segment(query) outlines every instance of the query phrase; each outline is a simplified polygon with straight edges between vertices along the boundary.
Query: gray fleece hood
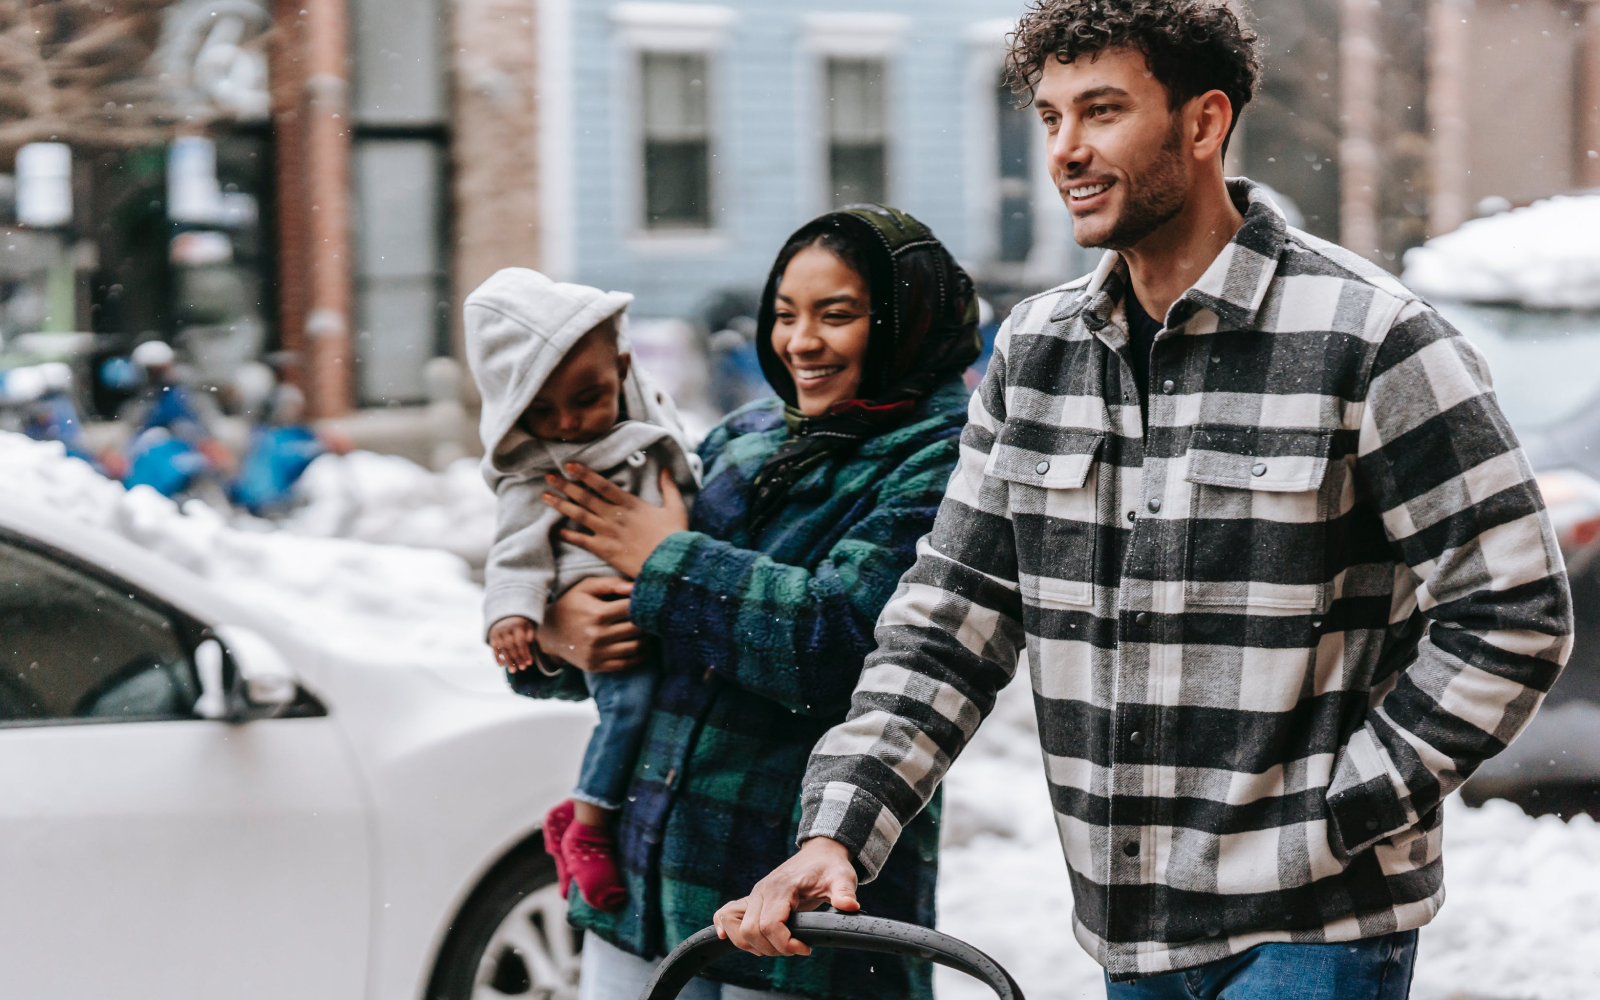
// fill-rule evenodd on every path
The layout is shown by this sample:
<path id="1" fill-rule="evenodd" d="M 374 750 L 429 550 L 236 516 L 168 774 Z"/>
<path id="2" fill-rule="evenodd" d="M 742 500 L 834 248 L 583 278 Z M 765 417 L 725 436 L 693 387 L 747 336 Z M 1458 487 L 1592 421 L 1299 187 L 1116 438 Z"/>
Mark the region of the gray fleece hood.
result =
<path id="1" fill-rule="evenodd" d="M 603 321 L 623 314 L 633 300 L 633 295 L 554 281 L 539 272 L 524 268 L 509 268 L 498 271 L 467 297 L 464 308 L 467 359 L 482 396 L 480 432 L 487 464 L 505 451 L 506 437 L 518 428 L 518 420 L 553 371 L 579 339 Z M 630 417 L 649 419 L 634 365 L 623 388 Z"/>
<path id="2" fill-rule="evenodd" d="M 482 395 L 483 475 L 497 496 L 496 535 L 485 569 L 485 631 L 501 618 L 519 616 L 540 624 L 548 601 L 583 577 L 618 575 L 603 559 L 558 537 L 563 516 L 543 502 L 545 473 L 562 473 L 567 462 L 584 464 L 624 491 L 658 507 L 663 503 L 662 472 L 669 473 L 686 502 L 691 502 L 699 487 L 700 461 L 689 444 L 673 400 L 657 388 L 638 364 L 631 365 L 621 391 L 624 414 L 613 427 L 593 441 L 563 442 L 531 437 L 519 420 L 554 369 L 586 333 L 607 319 L 619 318 L 633 300 L 630 295 L 557 282 L 529 269 L 501 269 L 468 297 L 465 304 L 466 354 Z M 619 348 L 629 349 L 625 339 L 619 334 Z"/>

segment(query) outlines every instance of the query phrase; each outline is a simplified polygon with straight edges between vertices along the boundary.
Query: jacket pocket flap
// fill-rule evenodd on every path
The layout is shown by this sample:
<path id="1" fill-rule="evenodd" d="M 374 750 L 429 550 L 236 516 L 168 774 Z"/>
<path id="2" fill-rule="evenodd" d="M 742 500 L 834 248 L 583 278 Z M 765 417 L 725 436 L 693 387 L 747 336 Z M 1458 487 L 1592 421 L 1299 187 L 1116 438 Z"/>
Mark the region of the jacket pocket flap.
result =
<path id="1" fill-rule="evenodd" d="M 1300 492 L 1318 489 L 1326 475 L 1333 431 L 1214 426 L 1200 426 L 1193 431 L 1189 448 L 1186 478 L 1191 483 L 1240 489 L 1274 492 Z"/>
<path id="2" fill-rule="evenodd" d="M 1079 489 L 1084 487 L 1104 437 L 1102 432 L 1066 431 L 1052 428 L 1044 434 L 1040 430 L 1006 424 L 996 440 L 985 466 L 985 474 L 1015 483 L 1050 489 Z"/>

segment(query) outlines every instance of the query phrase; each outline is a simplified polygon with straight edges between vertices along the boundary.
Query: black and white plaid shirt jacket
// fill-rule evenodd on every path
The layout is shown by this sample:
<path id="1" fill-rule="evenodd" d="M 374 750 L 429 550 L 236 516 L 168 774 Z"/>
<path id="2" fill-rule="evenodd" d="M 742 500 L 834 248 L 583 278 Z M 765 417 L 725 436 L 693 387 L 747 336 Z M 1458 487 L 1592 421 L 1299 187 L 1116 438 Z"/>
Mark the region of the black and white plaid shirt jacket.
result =
<path id="1" fill-rule="evenodd" d="M 1074 890 L 1076 937 L 1117 980 L 1199 965 L 1268 941 L 1336 942 L 1425 925 L 1443 902 L 1440 801 L 1527 724 L 1570 653 L 1571 609 L 1563 562 L 1528 464 L 1497 404 L 1483 360 L 1457 332 L 1391 276 L 1347 251 L 1289 228 L 1259 187 L 1235 180 L 1229 190 L 1247 214 L 1242 228 L 1200 280 L 1173 305 L 1151 354 L 1147 431 L 1131 366 L 1122 300 L 1128 271 L 1113 253 L 1091 277 L 1021 302 L 999 334 L 992 364 L 972 402 L 960 460 L 934 527 L 881 619 L 847 719 L 817 744 L 806 779 L 801 840 L 824 835 L 846 844 L 870 878 L 984 717 L 1027 652 L 1052 800 Z"/>

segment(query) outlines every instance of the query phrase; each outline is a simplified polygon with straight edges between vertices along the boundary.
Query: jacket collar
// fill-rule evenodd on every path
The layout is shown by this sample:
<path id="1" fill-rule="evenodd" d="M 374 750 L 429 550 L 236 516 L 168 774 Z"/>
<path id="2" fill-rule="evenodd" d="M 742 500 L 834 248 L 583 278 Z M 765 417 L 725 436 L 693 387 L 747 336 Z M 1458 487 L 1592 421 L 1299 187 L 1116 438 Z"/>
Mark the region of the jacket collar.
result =
<path id="1" fill-rule="evenodd" d="M 1237 233 L 1195 284 L 1174 303 L 1166 319 L 1168 329 L 1176 329 L 1201 310 L 1209 310 L 1218 318 L 1218 330 L 1252 328 L 1268 290 L 1287 234 L 1287 224 L 1281 211 L 1263 186 L 1244 178 L 1228 180 L 1228 191 L 1245 218 Z M 1109 323 L 1128 285 L 1128 267 L 1119 253 L 1107 251 L 1081 294 L 1060 306 L 1051 320 L 1060 322 L 1080 312 L 1087 327 L 1099 333 Z"/>

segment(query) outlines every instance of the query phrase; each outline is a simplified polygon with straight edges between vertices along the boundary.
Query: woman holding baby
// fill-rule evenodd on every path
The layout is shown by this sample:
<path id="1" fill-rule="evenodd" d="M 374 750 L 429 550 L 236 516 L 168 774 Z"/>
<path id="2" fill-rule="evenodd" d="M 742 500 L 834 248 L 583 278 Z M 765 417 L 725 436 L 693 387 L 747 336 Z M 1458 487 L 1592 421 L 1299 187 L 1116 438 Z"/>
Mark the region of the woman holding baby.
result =
<path id="1" fill-rule="evenodd" d="M 572 920 L 587 929 L 581 990 L 583 1000 L 633 1000 L 658 959 L 796 850 L 800 783 L 817 737 L 843 718 L 865 657 L 874 648 L 873 625 L 930 528 L 957 456 L 969 396 L 961 377 L 979 353 L 976 297 L 968 277 L 924 226 L 897 210 L 865 205 L 823 216 L 797 231 L 780 253 L 763 295 L 757 338 L 763 369 L 779 398 L 753 402 L 730 415 L 701 445 L 702 485 L 688 510 L 668 469 L 659 471 L 660 504 L 583 465 L 565 465 L 541 499 L 570 523 L 558 540 L 604 561 L 620 576 L 594 576 L 572 585 L 548 607 L 528 643 L 541 664 L 571 665 L 533 685 L 536 694 L 582 694 L 580 676 L 650 672 L 648 715 L 615 824 L 614 848 L 625 898 L 600 901 L 569 893 Z M 808 959 L 768 959 L 742 953 L 717 962 L 682 995 L 699 999 L 792 996 L 889 1000 L 933 996 L 928 962 L 821 949 Z M 878 879 L 860 888 L 859 902 L 869 914 L 933 925 L 940 806 L 938 799 L 905 830 Z"/>

